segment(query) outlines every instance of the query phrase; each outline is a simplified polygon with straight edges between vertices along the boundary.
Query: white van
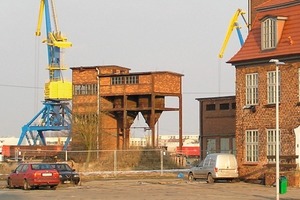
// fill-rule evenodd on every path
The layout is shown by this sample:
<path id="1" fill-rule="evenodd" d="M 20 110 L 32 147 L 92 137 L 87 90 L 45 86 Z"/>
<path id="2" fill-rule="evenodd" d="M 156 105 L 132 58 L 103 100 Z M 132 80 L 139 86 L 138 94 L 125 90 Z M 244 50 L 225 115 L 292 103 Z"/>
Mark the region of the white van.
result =
<path id="1" fill-rule="evenodd" d="M 188 173 L 188 179 L 191 181 L 198 179 L 206 179 L 207 183 L 214 183 L 215 180 L 226 180 L 231 181 L 238 178 L 238 169 L 236 157 L 232 154 L 220 153 L 214 153 L 206 156 L 206 158 L 199 163 L 199 164 L 194 167 L 191 168 Z"/>

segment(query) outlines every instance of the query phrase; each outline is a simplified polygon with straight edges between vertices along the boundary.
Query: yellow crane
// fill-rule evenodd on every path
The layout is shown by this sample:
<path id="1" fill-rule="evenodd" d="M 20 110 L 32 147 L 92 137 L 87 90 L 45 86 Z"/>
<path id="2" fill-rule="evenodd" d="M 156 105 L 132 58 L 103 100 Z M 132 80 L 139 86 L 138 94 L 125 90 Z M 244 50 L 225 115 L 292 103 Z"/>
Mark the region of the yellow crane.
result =
<path id="1" fill-rule="evenodd" d="M 243 16 L 242 17 L 244 21 L 248 28 L 248 25 L 244 16 L 245 12 L 241 9 L 238 9 L 233 16 L 230 21 L 225 38 L 222 45 L 221 49 L 219 53 L 219 58 L 222 58 L 224 54 L 224 52 L 227 46 L 228 42 L 233 30 L 236 29 L 241 46 L 245 43 L 244 42 L 240 29 L 242 28 L 239 25 L 238 20 L 239 16 Z"/>
<path id="2" fill-rule="evenodd" d="M 43 42 L 47 44 L 48 58 L 49 81 L 45 83 L 44 91 L 45 97 L 43 102 L 44 106 L 29 122 L 22 127 L 22 132 L 17 145 L 21 145 L 24 138 L 26 138 L 29 145 L 38 145 L 38 140 L 40 140 L 42 145 L 46 145 L 45 133 L 49 131 L 58 131 L 67 133 L 68 137 L 64 145 L 64 150 L 66 150 L 71 139 L 71 114 L 70 101 L 72 98 L 72 82 L 63 79 L 62 71 L 67 69 L 62 62 L 61 49 L 72 47 L 72 43 L 59 31 L 55 9 L 54 0 L 40 0 L 40 6 L 37 29 L 36 30 L 36 36 L 41 36 L 41 27 L 43 16 L 45 17 L 46 38 Z M 53 18 L 55 30 L 52 30 L 52 20 Z"/>

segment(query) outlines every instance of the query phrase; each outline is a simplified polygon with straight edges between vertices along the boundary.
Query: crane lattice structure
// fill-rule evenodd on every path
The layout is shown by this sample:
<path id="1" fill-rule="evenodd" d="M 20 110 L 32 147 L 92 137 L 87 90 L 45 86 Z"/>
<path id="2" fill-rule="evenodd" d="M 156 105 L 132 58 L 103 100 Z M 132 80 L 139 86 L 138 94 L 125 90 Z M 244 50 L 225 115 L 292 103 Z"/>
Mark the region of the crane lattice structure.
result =
<path id="1" fill-rule="evenodd" d="M 47 37 L 43 42 L 47 44 L 48 56 L 49 81 L 45 83 L 43 108 L 27 124 L 22 127 L 22 132 L 17 145 L 21 145 L 25 137 L 29 145 L 37 145 L 37 141 L 40 140 L 42 145 L 46 145 L 45 133 L 48 131 L 64 131 L 67 135 L 67 140 L 64 145 L 64 149 L 66 149 L 71 139 L 71 116 L 70 101 L 72 98 L 72 83 L 63 79 L 62 71 L 68 69 L 61 63 L 62 49 L 71 47 L 72 43 L 68 41 L 66 37 L 59 31 L 58 26 L 54 2 L 54 0 L 41 0 L 39 14 L 36 36 L 41 36 L 41 27 L 43 16 L 45 16 L 46 32 Z M 55 27 L 53 32 L 51 25 L 50 6 Z M 51 5 L 49 5 L 50 1 Z"/>

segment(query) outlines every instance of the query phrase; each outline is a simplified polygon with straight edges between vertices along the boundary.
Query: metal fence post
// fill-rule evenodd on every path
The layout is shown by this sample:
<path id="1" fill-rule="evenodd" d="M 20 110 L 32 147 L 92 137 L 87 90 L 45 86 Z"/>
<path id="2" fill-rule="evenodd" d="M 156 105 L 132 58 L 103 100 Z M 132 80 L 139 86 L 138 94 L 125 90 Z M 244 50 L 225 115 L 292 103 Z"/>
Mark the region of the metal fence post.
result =
<path id="1" fill-rule="evenodd" d="M 114 176 L 118 175 L 117 174 L 117 152 L 118 151 L 114 150 Z"/>
<path id="2" fill-rule="evenodd" d="M 161 177 L 163 174 L 163 150 L 160 151 L 161 157 L 160 155 L 161 159 Z"/>
<path id="3" fill-rule="evenodd" d="M 66 149 L 65 154 L 65 161 L 68 161 L 68 153 Z"/>

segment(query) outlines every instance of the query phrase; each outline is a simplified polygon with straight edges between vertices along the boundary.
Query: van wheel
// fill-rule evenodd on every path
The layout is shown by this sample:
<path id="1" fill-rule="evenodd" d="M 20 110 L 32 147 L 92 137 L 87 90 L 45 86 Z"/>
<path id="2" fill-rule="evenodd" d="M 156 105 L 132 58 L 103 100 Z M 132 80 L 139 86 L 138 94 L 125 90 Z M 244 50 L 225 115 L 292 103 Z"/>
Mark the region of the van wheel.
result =
<path id="1" fill-rule="evenodd" d="M 196 180 L 193 175 L 193 173 L 189 173 L 188 176 L 188 180 L 191 182 Z"/>
<path id="2" fill-rule="evenodd" d="M 211 174 L 208 174 L 207 181 L 207 183 L 211 184 L 214 183 L 214 180 Z"/>

